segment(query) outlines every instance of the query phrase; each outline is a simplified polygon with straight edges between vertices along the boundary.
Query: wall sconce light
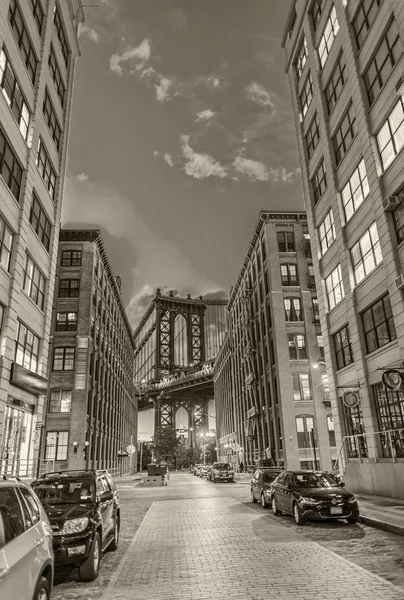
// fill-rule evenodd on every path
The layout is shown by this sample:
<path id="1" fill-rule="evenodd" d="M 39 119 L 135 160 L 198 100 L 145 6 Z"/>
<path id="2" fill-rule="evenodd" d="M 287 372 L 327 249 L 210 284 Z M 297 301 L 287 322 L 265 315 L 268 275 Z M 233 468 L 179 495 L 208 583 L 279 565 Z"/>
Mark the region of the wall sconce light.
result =
<path id="1" fill-rule="evenodd" d="M 84 442 L 83 455 L 85 461 L 87 457 L 87 453 L 89 445 L 89 441 L 86 441 Z"/>
<path id="2" fill-rule="evenodd" d="M 77 457 L 78 443 L 79 442 L 75 441 L 73 443 L 73 454 L 75 458 Z"/>

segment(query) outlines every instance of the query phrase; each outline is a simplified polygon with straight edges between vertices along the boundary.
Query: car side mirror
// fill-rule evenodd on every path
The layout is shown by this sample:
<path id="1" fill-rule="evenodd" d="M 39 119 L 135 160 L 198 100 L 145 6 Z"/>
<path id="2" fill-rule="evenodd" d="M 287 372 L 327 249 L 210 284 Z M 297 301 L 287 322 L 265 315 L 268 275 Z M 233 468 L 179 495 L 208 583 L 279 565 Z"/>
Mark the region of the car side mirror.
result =
<path id="1" fill-rule="evenodd" d="M 292 491 L 294 488 L 293 484 L 289 483 L 291 484 L 288 484 L 288 489 Z"/>
<path id="2" fill-rule="evenodd" d="M 345 487 L 345 482 L 340 482 L 339 485 L 341 487 Z"/>
<path id="3" fill-rule="evenodd" d="M 100 499 L 102 502 L 105 501 L 112 500 L 113 498 L 113 492 L 109 490 L 101 493 Z"/>

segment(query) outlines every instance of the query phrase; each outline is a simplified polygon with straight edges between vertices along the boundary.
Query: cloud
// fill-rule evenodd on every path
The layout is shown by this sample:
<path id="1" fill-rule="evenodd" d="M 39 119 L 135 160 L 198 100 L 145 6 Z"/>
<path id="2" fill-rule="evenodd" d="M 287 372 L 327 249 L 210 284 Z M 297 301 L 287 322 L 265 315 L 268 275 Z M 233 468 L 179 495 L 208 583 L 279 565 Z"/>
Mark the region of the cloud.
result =
<path id="1" fill-rule="evenodd" d="M 185 168 L 186 174 L 197 179 L 202 179 L 213 176 L 223 178 L 227 176 L 227 170 L 217 161 L 211 156 L 207 154 L 196 153 L 189 145 L 189 135 L 181 135 L 182 149 L 184 158 L 186 159 Z"/>
<path id="2" fill-rule="evenodd" d="M 160 75 L 160 84 L 155 86 L 157 99 L 159 102 L 163 102 L 167 97 L 169 92 L 169 90 L 173 82 L 169 79 Z"/>
<path id="3" fill-rule="evenodd" d="M 248 98 L 261 106 L 269 106 L 272 108 L 274 108 L 273 100 L 270 93 L 261 85 L 257 83 L 253 82 L 247 86 L 246 90 Z"/>
<path id="4" fill-rule="evenodd" d="M 212 117 L 213 117 L 215 113 L 211 110 L 210 109 L 206 109 L 197 113 L 197 120 L 208 120 Z"/>
<path id="5" fill-rule="evenodd" d="M 268 181 L 270 173 L 263 163 L 254 160 L 248 159 L 238 156 L 233 163 L 234 168 L 239 172 L 246 175 L 252 179 L 259 181 Z"/>
<path id="6" fill-rule="evenodd" d="M 121 54 L 113 54 L 110 59 L 110 69 L 120 75 L 124 74 L 120 63 L 124 62 L 129 61 L 137 59 L 139 61 L 135 68 L 138 71 L 142 70 L 144 66 L 149 59 L 151 54 L 151 48 L 149 40 L 146 37 L 139 45 L 135 47 L 130 48 Z"/>
<path id="7" fill-rule="evenodd" d="M 98 43 L 98 32 L 84 24 L 80 23 L 79 30 L 79 37 L 86 35 L 95 43 Z"/>
<path id="8" fill-rule="evenodd" d="M 144 69 L 141 74 L 141 77 L 149 77 L 157 72 L 155 70 L 153 67 L 149 67 L 145 69 Z"/>
<path id="9" fill-rule="evenodd" d="M 80 173 L 82 174 L 78 174 L 77 177 L 78 181 L 85 181 L 89 179 L 88 175 L 85 173 Z"/>
<path id="10" fill-rule="evenodd" d="M 220 81 L 218 78 L 214 77 L 209 77 L 205 79 L 206 84 L 207 84 L 215 88 L 219 87 L 220 85 Z"/>
<path id="11" fill-rule="evenodd" d="M 172 158 L 170 154 L 166 153 L 165 155 L 164 153 L 164 159 L 167 164 L 172 167 L 174 166 Z"/>
<path id="12" fill-rule="evenodd" d="M 153 151 L 153 156 L 156 157 L 159 155 L 159 152 L 156 150 Z"/>

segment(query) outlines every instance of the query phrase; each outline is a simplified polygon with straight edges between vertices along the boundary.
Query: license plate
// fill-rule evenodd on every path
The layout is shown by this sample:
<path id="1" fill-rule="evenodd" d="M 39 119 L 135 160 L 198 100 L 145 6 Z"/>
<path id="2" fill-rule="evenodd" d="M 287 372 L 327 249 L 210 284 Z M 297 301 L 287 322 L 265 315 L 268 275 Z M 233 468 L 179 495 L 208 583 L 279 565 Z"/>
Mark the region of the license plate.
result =
<path id="1" fill-rule="evenodd" d="M 333 514 L 342 514 L 342 507 L 330 507 L 330 513 Z"/>

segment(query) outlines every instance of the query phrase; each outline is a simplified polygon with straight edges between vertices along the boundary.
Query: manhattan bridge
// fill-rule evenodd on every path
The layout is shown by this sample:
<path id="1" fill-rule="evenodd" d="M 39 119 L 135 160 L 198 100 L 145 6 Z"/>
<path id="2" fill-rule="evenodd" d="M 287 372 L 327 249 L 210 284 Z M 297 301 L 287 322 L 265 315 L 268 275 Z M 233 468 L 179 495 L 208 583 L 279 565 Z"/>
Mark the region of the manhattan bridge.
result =
<path id="1" fill-rule="evenodd" d="M 135 380 L 139 396 L 139 412 L 154 409 L 154 429 L 164 426 L 183 429 L 184 435 L 192 445 L 197 445 L 196 436 L 198 430 L 209 430 L 209 416 L 215 411 L 212 406 L 214 398 L 213 371 L 214 362 L 224 338 L 227 328 L 227 299 L 191 298 L 190 294 L 186 298 L 176 297 L 172 291 L 166 296 L 159 289 L 134 332 L 135 350 Z"/>

